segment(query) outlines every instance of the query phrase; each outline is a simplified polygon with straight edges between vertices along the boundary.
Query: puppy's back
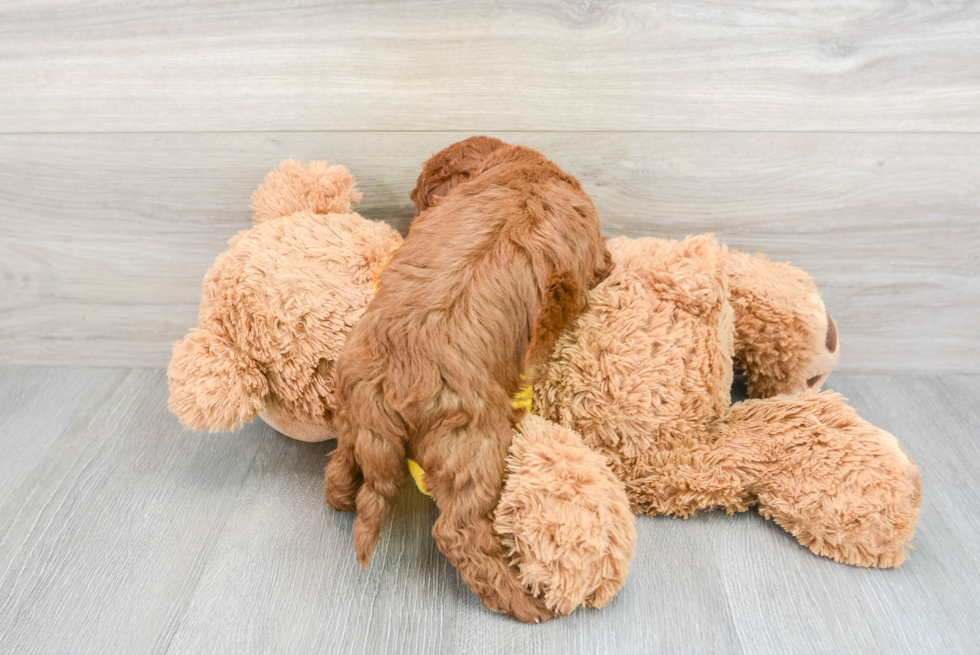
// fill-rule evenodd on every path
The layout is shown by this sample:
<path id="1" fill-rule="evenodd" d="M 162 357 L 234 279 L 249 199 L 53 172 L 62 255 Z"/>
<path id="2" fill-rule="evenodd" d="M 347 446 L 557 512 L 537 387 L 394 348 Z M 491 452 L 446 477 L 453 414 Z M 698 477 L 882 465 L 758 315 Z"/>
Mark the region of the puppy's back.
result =
<path id="1" fill-rule="evenodd" d="M 527 593 L 495 543 L 489 516 L 498 500 L 514 417 L 508 399 L 519 388 L 521 375 L 546 357 L 570 318 L 584 306 L 589 288 L 608 273 L 610 262 L 594 207 L 575 180 L 534 150 L 508 147 L 495 149 L 473 178 L 451 189 L 417 217 L 408 235 L 380 277 L 380 288 L 337 359 L 339 449 L 327 470 L 328 501 L 331 483 L 342 486 L 341 499 L 359 485 L 354 538 L 359 561 L 366 565 L 396 498 L 406 455 L 418 460 L 426 471 L 426 484 L 442 511 L 432 532 L 442 550 L 486 606 L 527 621 L 549 616 L 539 600 Z"/>

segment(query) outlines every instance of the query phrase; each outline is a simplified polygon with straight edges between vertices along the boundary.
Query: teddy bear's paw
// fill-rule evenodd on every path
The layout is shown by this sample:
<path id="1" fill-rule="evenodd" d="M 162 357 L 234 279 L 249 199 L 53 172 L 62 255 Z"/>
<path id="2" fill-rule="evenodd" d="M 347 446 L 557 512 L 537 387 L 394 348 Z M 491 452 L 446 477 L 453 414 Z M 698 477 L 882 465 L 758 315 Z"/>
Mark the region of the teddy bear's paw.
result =
<path id="1" fill-rule="evenodd" d="M 257 224 L 306 210 L 316 214 L 347 213 L 360 201 L 362 194 L 357 190 L 353 177 L 345 167 L 338 165 L 329 166 L 323 161 L 313 161 L 306 165 L 294 160 L 286 160 L 266 176 L 262 184 L 252 195 L 251 202 L 253 221 Z"/>
<path id="2" fill-rule="evenodd" d="M 798 401 L 801 414 L 795 429 L 784 432 L 782 437 L 791 437 L 774 463 L 774 472 L 759 495 L 760 513 L 773 519 L 814 552 L 839 562 L 865 567 L 896 567 L 906 559 L 906 547 L 912 539 L 921 501 L 920 472 L 894 436 L 864 421 L 836 394 L 828 392 Z"/>
<path id="3" fill-rule="evenodd" d="M 585 446 L 577 433 L 530 414 L 517 427 L 508 460 L 508 478 L 495 513 L 495 530 L 510 561 L 519 570 L 520 580 L 558 616 L 568 614 L 580 606 L 603 607 L 614 597 L 625 581 L 636 540 L 635 525 L 623 484 L 613 475 L 602 456 Z"/>
<path id="4" fill-rule="evenodd" d="M 796 505 L 777 499 L 760 506 L 760 514 L 773 519 L 813 552 L 838 562 L 861 567 L 893 568 L 898 566 L 906 559 L 919 509 L 919 472 L 913 464 L 906 472 L 900 484 L 903 490 L 889 489 L 887 483 L 872 491 L 867 488 L 843 490 L 839 493 L 804 506 Z"/>

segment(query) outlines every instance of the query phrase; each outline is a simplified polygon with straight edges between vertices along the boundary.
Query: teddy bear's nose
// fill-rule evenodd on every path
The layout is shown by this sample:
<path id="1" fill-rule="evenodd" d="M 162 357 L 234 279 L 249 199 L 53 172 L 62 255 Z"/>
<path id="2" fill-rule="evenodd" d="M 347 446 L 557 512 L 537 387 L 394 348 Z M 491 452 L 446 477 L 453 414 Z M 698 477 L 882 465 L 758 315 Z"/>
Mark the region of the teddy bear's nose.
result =
<path id="1" fill-rule="evenodd" d="M 827 316 L 828 326 L 826 337 L 826 348 L 831 353 L 835 353 L 837 346 L 837 341 L 838 337 L 836 324 L 828 312 Z"/>

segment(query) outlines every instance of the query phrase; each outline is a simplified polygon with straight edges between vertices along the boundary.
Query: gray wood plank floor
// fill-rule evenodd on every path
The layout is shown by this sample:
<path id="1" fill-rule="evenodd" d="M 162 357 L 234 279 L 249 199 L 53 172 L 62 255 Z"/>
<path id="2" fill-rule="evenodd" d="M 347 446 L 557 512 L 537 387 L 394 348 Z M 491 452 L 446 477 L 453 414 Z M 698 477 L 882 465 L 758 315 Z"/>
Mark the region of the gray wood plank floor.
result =
<path id="1" fill-rule="evenodd" d="M 322 466 L 330 444 L 303 444 L 284 438 L 257 421 L 231 436 L 185 432 L 167 412 L 165 372 L 155 369 L 8 368 L 0 371 L 0 653 L 559 653 L 968 653 L 980 650 L 980 524 L 980 493 L 975 480 L 980 461 L 980 376 L 832 376 L 828 386 L 844 393 L 865 418 L 897 434 L 923 473 L 923 507 L 911 560 L 895 571 L 850 568 L 812 555 L 778 527 L 751 512 L 730 517 L 712 512 L 686 521 L 640 518 L 638 552 L 625 588 L 609 607 L 531 627 L 485 611 L 436 549 L 429 533 L 436 511 L 429 501 L 408 487 L 368 571 L 358 572 L 350 541 L 352 516 L 331 511 L 322 501 Z"/>

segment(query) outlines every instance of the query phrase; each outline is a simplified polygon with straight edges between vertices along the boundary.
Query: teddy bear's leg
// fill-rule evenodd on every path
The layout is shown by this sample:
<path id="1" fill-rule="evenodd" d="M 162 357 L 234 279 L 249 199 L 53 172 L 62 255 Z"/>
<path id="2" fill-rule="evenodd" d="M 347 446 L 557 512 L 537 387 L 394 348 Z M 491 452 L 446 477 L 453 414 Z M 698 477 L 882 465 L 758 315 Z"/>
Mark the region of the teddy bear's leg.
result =
<path id="1" fill-rule="evenodd" d="M 269 392 L 269 384 L 260 366 L 231 340 L 221 325 L 205 325 L 193 331 L 183 340 L 176 343 L 168 372 L 170 392 L 169 407 L 189 429 L 236 430 L 266 408 Z"/>
<path id="2" fill-rule="evenodd" d="M 739 468 L 750 474 L 747 487 L 757 495 L 760 513 L 774 520 L 815 553 L 856 566 L 895 567 L 906 558 L 905 547 L 912 538 L 920 504 L 920 472 L 894 436 L 863 421 L 838 394 L 827 392 L 818 395 L 784 396 L 735 404 L 727 415 L 711 426 L 713 436 L 726 444 Z"/>
<path id="3" fill-rule="evenodd" d="M 836 364 L 840 354 L 840 341 L 836 324 L 827 312 L 815 284 L 806 272 L 787 264 L 772 262 L 761 255 L 753 256 L 731 250 L 727 255 L 726 269 L 730 299 L 735 312 L 735 357 L 738 364 L 745 371 L 748 395 L 753 398 L 765 398 L 780 394 L 800 393 L 809 390 L 818 391 Z"/>
<path id="4" fill-rule="evenodd" d="M 750 486 L 753 471 L 744 465 L 743 446 L 724 434 L 709 435 L 702 431 L 692 430 L 666 447 L 661 447 L 644 459 L 642 465 L 637 465 L 626 480 L 627 491 L 634 511 L 650 516 L 665 514 L 686 518 L 701 510 L 721 509 L 730 514 L 745 511 L 755 503 L 755 495 Z"/>
<path id="5" fill-rule="evenodd" d="M 579 606 L 603 607 L 614 597 L 625 581 L 636 542 L 635 522 L 623 484 L 614 475 L 602 455 L 588 448 L 576 433 L 537 416 L 527 415 L 516 427 L 507 462 L 508 475 L 502 495 L 494 513 L 494 529 L 512 565 L 519 569 L 521 581 L 557 615 L 567 615 Z"/>

